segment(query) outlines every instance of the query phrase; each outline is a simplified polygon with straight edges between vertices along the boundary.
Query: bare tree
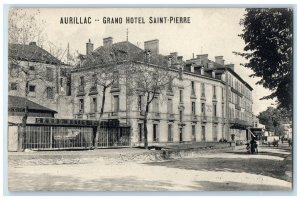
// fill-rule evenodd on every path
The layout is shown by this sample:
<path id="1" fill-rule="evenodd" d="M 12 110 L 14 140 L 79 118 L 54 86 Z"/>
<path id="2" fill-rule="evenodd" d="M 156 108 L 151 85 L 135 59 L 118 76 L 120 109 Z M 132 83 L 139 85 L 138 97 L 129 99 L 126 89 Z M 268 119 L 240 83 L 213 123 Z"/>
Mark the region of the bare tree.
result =
<path id="1" fill-rule="evenodd" d="M 47 87 L 55 87 L 52 82 L 54 81 L 53 73 L 49 73 L 49 71 L 45 70 L 45 65 L 49 64 L 54 65 L 59 65 L 60 61 L 41 47 L 43 45 L 47 38 L 43 28 L 44 21 L 39 20 L 39 10 L 35 10 L 11 9 L 9 13 L 9 56 L 8 54 L 9 62 L 9 84 L 14 83 L 18 85 L 18 95 L 25 98 L 22 118 L 21 128 L 20 143 L 22 145 L 20 150 L 24 150 L 26 141 L 26 126 L 28 115 L 28 102 L 30 90 L 30 84 L 39 80 L 41 84 L 43 84 Z"/>
<path id="2" fill-rule="evenodd" d="M 148 150 L 148 131 L 147 124 L 149 116 L 150 105 L 153 104 L 153 108 L 157 107 L 159 102 L 164 102 L 167 98 L 167 92 L 173 90 L 175 78 L 176 80 L 178 76 L 178 71 L 165 65 L 161 62 L 157 63 L 159 65 L 155 65 L 148 62 L 142 63 L 136 63 L 131 67 L 130 72 L 130 78 L 128 84 L 128 89 L 130 90 L 129 94 L 132 95 L 139 96 L 143 99 L 144 103 L 141 103 L 140 107 L 143 117 L 144 142 L 144 148 Z"/>

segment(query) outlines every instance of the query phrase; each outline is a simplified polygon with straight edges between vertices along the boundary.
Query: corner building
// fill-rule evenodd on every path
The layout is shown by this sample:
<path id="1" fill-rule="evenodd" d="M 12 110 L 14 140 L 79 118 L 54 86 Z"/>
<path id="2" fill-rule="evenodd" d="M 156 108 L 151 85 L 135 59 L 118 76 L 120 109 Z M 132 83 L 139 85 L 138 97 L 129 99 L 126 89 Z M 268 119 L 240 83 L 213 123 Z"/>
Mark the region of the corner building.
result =
<path id="1" fill-rule="evenodd" d="M 162 60 L 167 64 L 170 69 L 171 73 L 179 73 L 179 78 L 174 81 L 172 89 L 164 94 L 159 94 L 153 101 L 150 106 L 150 110 L 148 116 L 148 138 L 149 146 L 163 144 L 209 142 L 218 142 L 222 140 L 230 141 L 234 137 L 235 140 L 247 140 L 249 137 L 246 129 L 252 125 L 252 102 L 251 93 L 253 89 L 235 72 L 233 64 L 228 65 L 224 64 L 223 56 L 216 56 L 214 61 L 209 59 L 207 54 L 200 55 L 185 61 L 175 52 L 165 56 L 159 53 L 159 40 L 146 41 L 144 44 L 144 50 L 127 41 L 114 43 L 112 37 L 102 39 L 104 45 L 94 50 L 93 45 L 90 40 L 86 45 L 87 56 L 102 55 L 102 59 L 106 58 L 110 61 L 115 58 L 119 62 L 109 62 L 107 63 L 118 65 L 118 69 L 124 70 L 132 64 L 149 65 L 157 67 L 155 60 Z M 143 113 L 141 106 L 144 96 L 127 96 L 126 78 L 120 77 L 118 83 L 113 85 L 106 90 L 104 112 L 101 120 L 119 119 L 121 125 L 128 125 L 131 127 L 130 146 L 143 146 Z M 73 117 L 79 119 L 90 119 L 95 120 L 99 119 L 103 87 L 91 83 L 86 80 L 92 80 L 93 74 L 97 68 L 91 67 L 85 62 L 83 58 L 79 65 L 72 70 L 73 93 Z"/>

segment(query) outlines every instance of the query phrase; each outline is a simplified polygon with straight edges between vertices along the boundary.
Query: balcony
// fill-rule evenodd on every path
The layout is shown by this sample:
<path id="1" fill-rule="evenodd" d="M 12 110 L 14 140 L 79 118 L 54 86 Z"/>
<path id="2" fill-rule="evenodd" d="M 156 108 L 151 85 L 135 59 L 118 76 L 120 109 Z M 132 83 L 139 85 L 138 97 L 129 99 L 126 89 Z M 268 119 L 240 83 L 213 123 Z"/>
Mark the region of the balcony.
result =
<path id="1" fill-rule="evenodd" d="M 114 111 L 115 112 L 111 112 L 111 116 L 118 116 L 118 112 Z"/>
<path id="2" fill-rule="evenodd" d="M 85 90 L 83 85 L 81 85 L 78 87 L 77 96 L 85 96 Z"/>
<path id="3" fill-rule="evenodd" d="M 175 119 L 175 118 L 174 114 L 168 114 L 168 117 L 169 121 L 174 121 Z"/>
<path id="4" fill-rule="evenodd" d="M 201 116 L 201 119 L 202 123 L 206 123 L 207 121 L 207 116 L 203 115 L 205 116 Z"/>
<path id="5" fill-rule="evenodd" d="M 194 90 L 192 90 L 191 97 L 189 98 L 193 99 L 196 99 L 197 98 Z"/>
<path id="6" fill-rule="evenodd" d="M 216 116 L 212 117 L 212 122 L 214 123 L 218 123 L 219 121 L 218 117 L 214 117 Z"/>
<path id="7" fill-rule="evenodd" d="M 153 112 L 152 118 L 155 120 L 159 120 L 160 118 L 160 113 L 156 112 L 154 114 Z"/>
<path id="8" fill-rule="evenodd" d="M 96 117 L 96 113 L 89 113 L 88 115 L 88 119 L 95 119 Z"/>
<path id="9" fill-rule="evenodd" d="M 191 117 L 191 121 L 193 122 L 197 122 L 197 116 L 194 114 L 192 114 Z"/>
<path id="10" fill-rule="evenodd" d="M 98 94 L 97 87 L 98 86 L 94 85 L 90 88 L 89 95 L 91 95 Z"/>
<path id="11" fill-rule="evenodd" d="M 214 102 L 218 101 L 217 100 L 217 98 L 215 94 L 214 93 L 212 100 Z"/>
<path id="12" fill-rule="evenodd" d="M 239 118 L 233 118 L 235 119 L 230 119 L 230 123 L 231 123 L 233 128 L 242 129 L 244 129 L 248 127 L 249 126 L 251 126 L 251 122 L 243 120 L 237 119 Z"/>
<path id="13" fill-rule="evenodd" d="M 235 109 L 240 110 L 241 110 L 241 106 L 237 104 L 235 104 Z"/>
<path id="14" fill-rule="evenodd" d="M 201 100 L 206 100 L 205 93 L 201 93 Z"/>

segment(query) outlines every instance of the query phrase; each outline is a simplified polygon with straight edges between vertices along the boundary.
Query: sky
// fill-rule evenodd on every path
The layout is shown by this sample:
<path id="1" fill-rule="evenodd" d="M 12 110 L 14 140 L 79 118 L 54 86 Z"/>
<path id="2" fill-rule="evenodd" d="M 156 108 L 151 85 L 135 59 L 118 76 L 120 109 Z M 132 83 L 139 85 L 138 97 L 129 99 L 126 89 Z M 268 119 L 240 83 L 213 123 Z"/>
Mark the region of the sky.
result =
<path id="1" fill-rule="evenodd" d="M 214 60 L 214 56 L 224 56 L 225 64 L 235 64 L 235 71 L 254 89 L 252 93 L 253 101 L 253 111 L 255 115 L 273 105 L 275 100 L 258 100 L 264 96 L 270 94 L 269 90 L 265 89 L 261 86 L 255 84 L 260 78 L 250 78 L 249 75 L 253 73 L 251 70 L 240 65 L 240 63 L 245 63 L 244 58 L 233 54 L 233 51 L 242 52 L 245 45 L 244 41 L 237 35 L 242 33 L 242 27 L 239 23 L 243 17 L 244 9 L 238 8 L 188 8 L 184 9 L 180 8 L 157 8 L 153 9 L 149 8 L 137 8 L 133 9 L 125 8 L 121 8 L 67 9 L 47 9 L 40 9 L 40 13 L 37 18 L 44 21 L 43 27 L 47 37 L 47 41 L 50 41 L 59 47 L 65 49 L 69 43 L 71 51 L 85 54 L 86 50 L 86 42 L 90 39 L 96 49 L 103 44 L 102 39 L 106 37 L 113 37 L 113 42 L 118 42 L 125 41 L 127 37 L 127 28 L 128 30 L 128 40 L 143 49 L 145 40 L 159 39 L 159 50 L 161 54 L 166 55 L 172 52 L 176 52 L 183 57 L 184 60 L 191 59 L 193 54 L 208 54 L 209 59 Z M 182 24 L 165 23 L 161 24 L 148 24 L 148 17 L 190 17 L 190 23 Z M 60 24 L 61 17 L 76 17 L 78 18 L 91 17 L 93 23 L 89 24 Z M 103 24 L 103 17 L 123 17 L 123 24 Z M 125 17 L 144 17 L 146 24 L 125 24 Z M 49 46 L 44 43 L 43 48 L 49 50 Z M 29 12 L 33 11 L 33 9 L 26 11 Z M 99 18 L 99 22 L 94 20 Z"/>

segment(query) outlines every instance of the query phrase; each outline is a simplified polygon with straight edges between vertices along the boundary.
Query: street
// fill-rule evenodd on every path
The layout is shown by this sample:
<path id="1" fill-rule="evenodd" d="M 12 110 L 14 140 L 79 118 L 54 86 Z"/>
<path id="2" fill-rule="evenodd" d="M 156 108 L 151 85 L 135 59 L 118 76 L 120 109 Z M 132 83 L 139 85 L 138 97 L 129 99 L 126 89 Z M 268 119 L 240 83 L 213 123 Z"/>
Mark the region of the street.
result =
<path id="1" fill-rule="evenodd" d="M 91 159 L 87 159 L 83 162 L 74 163 L 70 162 L 35 164 L 18 164 L 13 162 L 9 164 L 9 191 L 114 191 L 290 191 L 292 188 L 292 161 L 291 148 L 286 146 L 280 146 L 278 147 L 259 147 L 259 154 L 255 155 L 248 155 L 244 149 L 231 152 L 217 153 L 205 153 L 184 158 L 147 162 L 137 162 L 117 160 Z"/>

